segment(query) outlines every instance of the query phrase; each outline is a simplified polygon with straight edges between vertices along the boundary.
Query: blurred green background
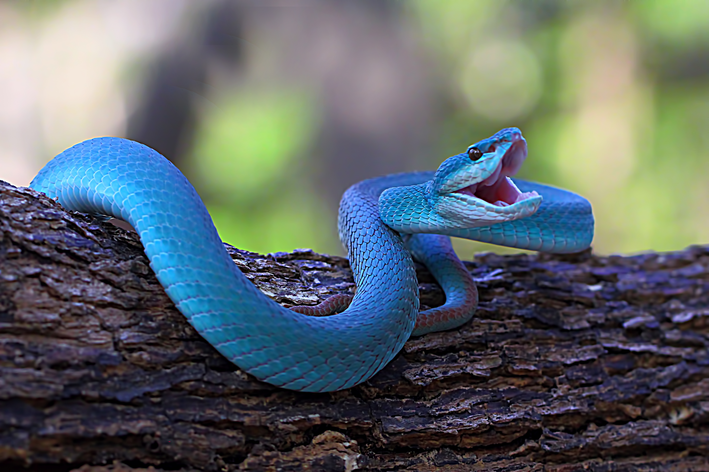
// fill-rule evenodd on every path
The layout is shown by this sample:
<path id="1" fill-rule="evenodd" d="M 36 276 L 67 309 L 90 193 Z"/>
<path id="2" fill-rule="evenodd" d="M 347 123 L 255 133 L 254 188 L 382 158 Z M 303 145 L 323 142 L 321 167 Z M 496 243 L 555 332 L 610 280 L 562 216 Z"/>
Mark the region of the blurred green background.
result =
<path id="1" fill-rule="evenodd" d="M 133 138 L 159 150 L 183 170 L 203 197 L 224 240 L 240 248 L 264 253 L 309 247 L 322 252 L 343 253 L 335 231 L 338 198 L 346 187 L 364 178 L 399 171 L 435 169 L 442 160 L 503 127 L 520 126 L 529 143 L 529 157 L 519 176 L 571 189 L 592 201 L 597 222 L 594 248 L 599 254 L 673 250 L 709 241 L 709 4 L 705 0 L 659 1 L 367 0 L 356 2 L 329 0 L 190 1 L 184 0 L 68 0 L 60 1 L 4 0 L 0 8 L 0 178 L 25 186 L 47 160 L 72 144 L 94 136 L 115 135 Z M 500 249 L 472 242 L 455 242 L 460 255 L 469 260 L 475 251 Z"/>

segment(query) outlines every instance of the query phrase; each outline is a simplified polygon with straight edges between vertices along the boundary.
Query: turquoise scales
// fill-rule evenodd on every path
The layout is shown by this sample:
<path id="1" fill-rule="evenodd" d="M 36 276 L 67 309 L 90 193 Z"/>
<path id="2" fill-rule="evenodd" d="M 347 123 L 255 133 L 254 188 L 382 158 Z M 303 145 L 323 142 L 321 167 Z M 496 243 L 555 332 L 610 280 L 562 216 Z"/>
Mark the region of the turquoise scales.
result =
<path id="1" fill-rule="evenodd" d="M 516 128 L 504 130 L 444 162 L 431 182 L 432 173 L 401 174 L 364 181 L 350 188 L 342 198 L 339 222 L 340 234 L 348 252 L 358 290 L 347 311 L 328 317 L 310 317 L 281 307 L 258 291 L 237 268 L 224 249 L 209 214 L 191 184 L 168 160 L 148 147 L 120 138 L 96 138 L 73 146 L 50 161 L 33 180 L 31 187 L 59 200 L 66 208 L 89 213 L 114 216 L 130 222 L 139 234 L 157 278 L 180 311 L 206 340 L 242 369 L 273 385 L 301 391 L 330 391 L 348 388 L 368 379 L 394 358 L 414 329 L 419 309 L 418 290 L 414 266 L 399 231 L 438 232 L 519 247 L 571 253 L 589 246 L 593 233 L 593 219 L 589 202 L 564 190 L 517 181 L 521 191 L 511 196 L 506 175 L 517 169 L 526 155 L 526 144 Z M 432 270 L 449 289 L 447 298 L 462 297 L 454 317 L 439 309 L 421 314 L 417 333 L 458 326 L 472 315 L 475 304 L 472 280 L 453 253 L 446 237 L 435 235 L 410 235 L 407 243 L 418 257 L 433 265 Z M 486 202 L 477 193 L 486 197 L 519 198 L 520 202 Z M 417 199 L 404 202 L 396 191 Z M 397 205 L 410 213 L 399 213 Z"/>

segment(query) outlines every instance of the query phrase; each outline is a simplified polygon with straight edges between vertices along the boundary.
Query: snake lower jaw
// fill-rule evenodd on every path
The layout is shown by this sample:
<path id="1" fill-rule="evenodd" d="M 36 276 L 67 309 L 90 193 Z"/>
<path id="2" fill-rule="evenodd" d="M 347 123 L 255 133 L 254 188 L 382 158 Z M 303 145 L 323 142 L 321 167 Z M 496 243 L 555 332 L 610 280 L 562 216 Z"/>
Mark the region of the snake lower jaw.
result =
<path id="1" fill-rule="evenodd" d="M 513 221 L 531 216 L 536 213 L 544 198 L 536 192 L 520 193 L 520 199 L 512 204 L 504 201 L 491 203 L 474 196 L 461 193 L 455 193 L 439 199 L 432 209 L 452 228 L 463 229 L 478 228 L 504 222 Z"/>

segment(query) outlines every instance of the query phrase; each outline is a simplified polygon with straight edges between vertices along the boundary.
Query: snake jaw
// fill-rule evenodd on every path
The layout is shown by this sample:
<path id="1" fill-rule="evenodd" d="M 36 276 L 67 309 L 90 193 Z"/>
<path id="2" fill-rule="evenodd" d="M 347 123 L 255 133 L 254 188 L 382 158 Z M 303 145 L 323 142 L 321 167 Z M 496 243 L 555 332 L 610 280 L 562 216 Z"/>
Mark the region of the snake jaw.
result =
<path id="1" fill-rule="evenodd" d="M 502 140 L 494 141 L 495 135 L 486 147 L 485 154 L 493 154 L 492 158 L 497 157 L 497 164 L 493 171 L 486 176 L 482 181 L 478 181 L 453 191 L 453 193 L 469 196 L 474 198 L 482 203 L 500 207 L 508 207 L 537 196 L 537 192 L 521 192 L 510 178 L 518 172 L 527 156 L 527 145 L 519 130 L 514 129 L 511 133 Z M 500 159 L 499 155 L 500 151 L 504 152 Z"/>

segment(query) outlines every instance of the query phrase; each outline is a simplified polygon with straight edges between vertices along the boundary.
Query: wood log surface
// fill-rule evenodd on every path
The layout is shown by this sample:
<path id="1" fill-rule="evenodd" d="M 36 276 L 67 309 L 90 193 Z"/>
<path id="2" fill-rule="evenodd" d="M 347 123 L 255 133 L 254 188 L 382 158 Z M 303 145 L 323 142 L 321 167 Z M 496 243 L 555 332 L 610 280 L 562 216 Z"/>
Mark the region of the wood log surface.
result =
<path id="1" fill-rule="evenodd" d="M 0 182 L 0 470 L 85 471 L 185 470 L 474 471 L 622 471 L 626 470 L 709 471 L 709 247 L 694 246 L 681 251 L 623 256 L 522 254 L 509 256 L 483 254 L 466 265 L 479 281 L 480 306 L 473 320 L 459 329 L 411 339 L 388 367 L 366 383 L 340 393 L 310 394 L 286 391 L 258 381 L 227 361 L 196 333 L 174 306 L 154 276 L 136 235 L 79 213 L 69 212 L 39 193 Z M 354 287 L 347 259 L 304 251 L 260 255 L 227 247 L 237 265 L 265 294 L 283 305 L 313 304 L 332 294 L 353 292 Z M 418 267 L 422 305 L 435 306 L 444 302 L 440 289 L 423 267 Z"/>

